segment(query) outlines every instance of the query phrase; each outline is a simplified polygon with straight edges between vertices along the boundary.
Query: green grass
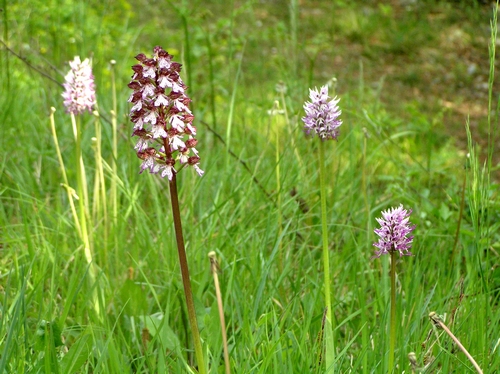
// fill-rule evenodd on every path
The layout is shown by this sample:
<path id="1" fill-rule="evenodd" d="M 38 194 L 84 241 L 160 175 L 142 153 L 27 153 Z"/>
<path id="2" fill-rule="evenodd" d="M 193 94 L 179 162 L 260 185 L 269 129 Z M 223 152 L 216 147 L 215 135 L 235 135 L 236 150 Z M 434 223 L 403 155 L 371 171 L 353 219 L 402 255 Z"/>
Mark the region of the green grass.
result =
<path id="1" fill-rule="evenodd" d="M 177 256 L 167 182 L 151 174 L 138 175 L 140 162 L 133 149 L 127 87 L 135 55 L 161 45 L 184 64 L 183 77 L 189 84 L 197 126 L 203 178 L 189 169 L 179 173 L 179 196 L 198 320 L 211 373 L 224 373 L 222 340 L 208 252 L 217 252 L 233 373 L 321 373 L 325 369 L 318 365 L 322 344 L 318 339 L 322 324 L 324 303 L 321 249 L 320 193 L 316 142 L 305 139 L 301 129 L 302 106 L 310 87 L 323 85 L 336 75 L 343 122 L 338 143 L 326 144 L 326 187 L 337 367 L 340 373 L 385 373 L 387 363 L 390 286 L 388 257 L 372 261 L 375 219 L 383 209 L 401 204 L 413 209 L 412 220 L 416 225 L 413 255 L 398 262 L 396 372 L 412 372 L 407 355 L 415 351 L 420 366 L 432 356 L 428 373 L 474 372 L 466 358 L 441 331 L 434 331 L 427 314 L 437 311 L 487 374 L 500 367 L 499 242 L 500 205 L 495 177 L 495 141 L 498 130 L 496 113 L 489 123 L 471 117 L 469 159 L 445 131 L 467 140 L 466 116 L 451 131 L 444 128 L 450 113 L 433 105 L 440 84 L 410 100 L 379 71 L 378 56 L 393 57 L 396 65 L 421 58 L 417 48 L 434 45 L 438 29 L 466 16 L 488 31 L 492 9 L 428 1 L 420 14 L 447 14 L 433 23 L 423 22 L 395 6 L 378 6 L 373 2 L 323 2 L 234 2 L 231 9 L 224 1 L 163 3 L 145 2 L 44 2 L 31 0 L 30 4 L 3 2 L 2 39 L 17 53 L 26 57 L 28 63 L 61 82 L 72 56 L 93 57 L 101 119 L 103 161 L 112 165 L 112 87 L 109 60 L 116 60 L 118 143 L 117 175 L 118 217 L 113 225 L 110 168 L 104 167 L 106 195 L 93 194 L 97 165 L 91 139 L 95 135 L 93 115 L 84 115 L 82 147 L 92 203 L 97 200 L 108 208 L 95 213 L 92 229 L 92 246 L 99 277 L 92 285 L 62 180 L 49 122 L 50 107 L 56 107 L 55 122 L 70 185 L 76 189 L 74 140 L 69 116 L 64 113 L 59 86 L 1 48 L 0 134 L 0 373 L 185 373 L 194 356 Z M 268 116 L 276 100 L 284 101 L 274 87 L 280 80 L 288 87 L 284 97 L 288 118 Z M 404 87 L 426 83 L 418 68 L 402 74 Z M 490 80 L 490 100 L 493 109 L 497 108 L 496 80 Z M 102 320 L 93 310 L 93 294 L 98 296 L 104 311 Z M 344 61 L 337 57 L 350 56 L 357 47 L 364 57 Z M 487 114 L 487 96 L 476 99 Z M 230 148 L 207 129 L 205 123 L 215 130 Z M 478 45 L 486 56 L 488 45 Z M 479 74 L 490 75 L 486 65 Z"/>

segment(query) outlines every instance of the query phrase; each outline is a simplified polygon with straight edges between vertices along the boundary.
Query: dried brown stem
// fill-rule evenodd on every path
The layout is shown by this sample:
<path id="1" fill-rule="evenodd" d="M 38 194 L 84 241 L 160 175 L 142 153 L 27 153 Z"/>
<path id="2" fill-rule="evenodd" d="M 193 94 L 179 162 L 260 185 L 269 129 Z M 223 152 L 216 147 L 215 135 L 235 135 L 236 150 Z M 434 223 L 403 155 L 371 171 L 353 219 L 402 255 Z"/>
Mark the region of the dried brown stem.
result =
<path id="1" fill-rule="evenodd" d="M 476 370 L 479 374 L 483 374 L 482 370 L 474 359 L 465 348 L 461 343 L 448 328 L 437 314 L 436 312 L 430 312 L 429 317 L 436 326 L 438 326 L 444 330 L 451 338 L 457 345 L 461 351 L 462 351 L 472 364 Z"/>

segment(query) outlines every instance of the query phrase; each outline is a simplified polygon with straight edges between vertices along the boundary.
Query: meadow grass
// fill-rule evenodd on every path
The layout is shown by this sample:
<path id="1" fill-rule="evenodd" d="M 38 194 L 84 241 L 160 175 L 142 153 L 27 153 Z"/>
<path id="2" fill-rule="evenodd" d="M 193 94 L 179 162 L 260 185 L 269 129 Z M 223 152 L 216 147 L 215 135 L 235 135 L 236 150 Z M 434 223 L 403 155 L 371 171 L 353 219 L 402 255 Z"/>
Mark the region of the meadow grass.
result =
<path id="1" fill-rule="evenodd" d="M 298 2 L 267 6 L 254 2 L 187 2 L 169 3 L 129 2 L 57 4 L 31 0 L 32 7 L 4 3 L 2 40 L 15 52 L 27 58 L 26 63 L 2 48 L 0 193 L 0 373 L 184 373 L 195 371 L 194 353 L 179 268 L 167 181 L 149 173 L 138 175 L 140 162 L 133 149 L 127 87 L 136 55 L 159 44 L 184 64 L 183 72 L 193 103 L 203 177 L 188 169 L 178 174 L 179 199 L 198 322 L 210 373 L 225 372 L 219 311 L 208 252 L 215 251 L 220 268 L 219 279 L 226 323 L 231 371 L 235 373 L 324 373 L 322 330 L 324 314 L 320 193 L 317 159 L 318 143 L 304 138 L 301 119 L 309 88 L 327 83 L 336 72 L 307 48 L 325 46 L 334 41 L 330 29 L 318 27 L 314 44 L 300 38 L 303 24 L 314 24 L 311 13 Z M 379 98 L 384 88 L 358 74 L 357 86 L 350 90 L 338 80 L 343 122 L 337 144 L 325 144 L 326 191 L 336 369 L 341 373 L 387 373 L 390 288 L 388 255 L 373 261 L 375 237 L 373 230 L 381 211 L 401 203 L 413 209 L 412 220 L 416 225 L 412 256 L 398 260 L 397 287 L 398 330 L 394 373 L 412 372 L 408 354 L 413 351 L 422 370 L 429 373 L 474 372 L 471 364 L 444 333 L 433 325 L 428 313 L 437 312 L 487 374 L 500 368 L 499 257 L 500 207 L 497 184 L 492 177 L 495 135 L 498 131 L 494 74 L 496 23 L 494 16 L 490 47 L 489 98 L 480 104 L 490 109 L 487 129 L 468 128 L 465 118 L 460 131 L 469 135 L 468 156 L 434 128 L 444 122 L 439 114 L 431 117 L 401 102 L 405 117 L 388 109 Z M 83 117 L 81 146 L 87 174 L 91 215 L 91 245 L 96 271 L 87 263 L 63 181 L 49 118 L 51 106 L 56 108 L 54 119 L 69 184 L 76 189 L 75 144 L 69 115 L 64 113 L 60 84 L 72 56 L 93 57 L 100 117 L 87 114 Z M 348 36 L 366 41 L 374 26 L 353 23 Z M 338 8 L 354 17 L 362 6 L 340 2 Z M 489 135 L 486 151 L 475 144 L 476 131 Z M 412 40 L 390 45 L 399 54 L 411 47 Z M 269 115 L 277 100 L 285 114 Z M 99 314 L 94 309 L 95 297 L 102 308 Z M 285 92 L 274 87 L 279 83 L 287 87 Z"/>

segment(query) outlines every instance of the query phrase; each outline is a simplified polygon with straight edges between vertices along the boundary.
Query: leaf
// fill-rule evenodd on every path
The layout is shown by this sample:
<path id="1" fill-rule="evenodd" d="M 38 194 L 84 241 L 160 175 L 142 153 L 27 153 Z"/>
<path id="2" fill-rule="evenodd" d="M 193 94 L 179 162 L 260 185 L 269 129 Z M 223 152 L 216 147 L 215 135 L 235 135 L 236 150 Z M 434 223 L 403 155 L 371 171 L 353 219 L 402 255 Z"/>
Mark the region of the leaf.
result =
<path id="1" fill-rule="evenodd" d="M 158 313 L 148 316 L 140 317 L 143 323 L 144 323 L 144 327 L 148 329 L 150 334 L 154 337 L 161 343 L 163 347 L 172 351 L 177 351 L 180 347 L 180 343 L 179 339 L 176 334 L 171 328 L 164 320 L 162 314 Z"/>
<path id="2" fill-rule="evenodd" d="M 443 221 L 447 221 L 452 214 L 452 213 L 448 207 L 448 206 L 443 203 L 441 203 L 440 210 L 439 209 L 440 216 Z"/>
<path id="3" fill-rule="evenodd" d="M 65 374 L 73 374 L 82 367 L 88 359 L 92 350 L 92 338 L 90 334 L 85 334 L 75 341 L 75 342 L 71 347 L 68 352 L 63 358 L 61 362 L 62 372 Z"/>
<path id="4" fill-rule="evenodd" d="M 56 347 L 63 345 L 61 337 L 61 333 L 60 329 L 56 320 L 52 321 L 41 320 L 38 325 L 35 334 L 40 338 L 40 342 L 44 347 L 46 343 L 45 339 L 51 339 L 53 342 L 53 346 Z"/>
<path id="5" fill-rule="evenodd" d="M 128 278 L 124 283 L 121 289 L 120 294 L 121 300 L 125 307 L 126 314 L 132 316 L 137 316 L 142 314 L 146 312 L 147 306 L 147 300 L 146 293 L 140 285 L 133 281 Z"/>

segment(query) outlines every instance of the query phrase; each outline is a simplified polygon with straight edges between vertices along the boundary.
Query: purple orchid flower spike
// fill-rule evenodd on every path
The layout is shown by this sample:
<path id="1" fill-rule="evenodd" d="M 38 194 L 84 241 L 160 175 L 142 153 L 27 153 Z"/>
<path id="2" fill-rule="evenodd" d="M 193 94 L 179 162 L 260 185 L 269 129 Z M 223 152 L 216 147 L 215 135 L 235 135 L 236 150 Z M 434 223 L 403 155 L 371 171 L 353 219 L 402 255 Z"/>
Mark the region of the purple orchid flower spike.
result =
<path id="1" fill-rule="evenodd" d="M 128 101 L 133 104 L 130 113 L 130 119 L 134 124 L 132 136 L 140 138 L 135 147 L 138 157 L 143 161 L 141 165 L 141 174 L 145 169 L 154 174 L 159 173 L 161 177 L 167 176 L 169 180 L 184 166 L 192 166 L 201 177 L 205 173 L 199 166 L 200 158 L 196 149 L 197 140 L 195 139 L 196 129 L 193 123 L 194 117 L 189 107 L 191 100 L 184 92 L 188 89 L 180 78 L 181 64 L 174 62 L 168 53 L 158 46 L 154 48 L 154 54 L 152 59 L 141 53 L 135 57 L 140 62 L 132 67 L 134 73 L 128 87 L 134 90 Z"/>
<path id="2" fill-rule="evenodd" d="M 413 254 L 409 251 L 412 245 L 414 236 L 407 236 L 415 229 L 415 225 L 410 224 L 409 219 L 412 209 L 405 210 L 402 204 L 396 208 L 392 208 L 382 212 L 382 218 L 376 218 L 381 227 L 373 231 L 379 236 L 378 242 L 373 245 L 380 249 L 375 252 L 374 258 L 377 258 L 384 254 L 388 254 L 392 252 L 399 252 L 400 256 L 410 256 Z"/>
<path id="3" fill-rule="evenodd" d="M 328 86 L 324 84 L 319 91 L 316 89 L 310 89 L 310 96 L 311 102 L 306 102 L 304 105 L 306 116 L 302 118 L 305 125 L 304 128 L 305 135 L 313 137 L 315 133 L 323 140 L 337 139 L 339 133 L 338 129 L 342 124 L 342 120 L 338 119 L 342 112 L 337 105 L 341 99 L 336 97 L 331 99 L 328 94 Z"/>

